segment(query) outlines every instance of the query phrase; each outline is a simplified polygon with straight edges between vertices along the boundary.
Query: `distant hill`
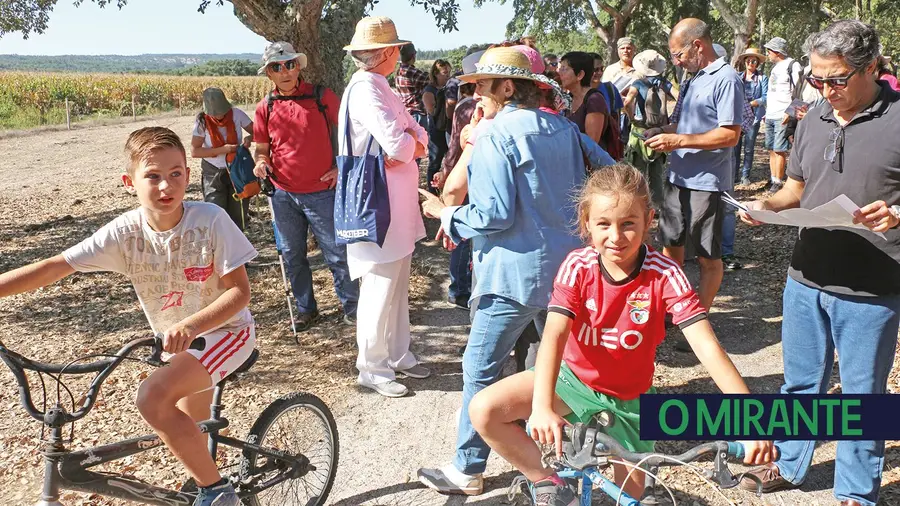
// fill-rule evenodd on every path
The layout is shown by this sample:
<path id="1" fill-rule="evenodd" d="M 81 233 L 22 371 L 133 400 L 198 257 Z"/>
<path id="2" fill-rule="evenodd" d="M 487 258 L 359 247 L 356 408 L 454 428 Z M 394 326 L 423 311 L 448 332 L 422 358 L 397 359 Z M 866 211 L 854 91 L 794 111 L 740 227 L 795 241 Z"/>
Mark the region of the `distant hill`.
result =
<path id="1" fill-rule="evenodd" d="M 79 72 L 123 73 L 172 73 L 209 62 L 223 60 L 248 60 L 253 63 L 261 62 L 261 54 L 247 53 L 238 54 L 154 54 L 132 55 L 75 55 L 41 56 L 6 54 L 0 54 L 0 70 Z"/>

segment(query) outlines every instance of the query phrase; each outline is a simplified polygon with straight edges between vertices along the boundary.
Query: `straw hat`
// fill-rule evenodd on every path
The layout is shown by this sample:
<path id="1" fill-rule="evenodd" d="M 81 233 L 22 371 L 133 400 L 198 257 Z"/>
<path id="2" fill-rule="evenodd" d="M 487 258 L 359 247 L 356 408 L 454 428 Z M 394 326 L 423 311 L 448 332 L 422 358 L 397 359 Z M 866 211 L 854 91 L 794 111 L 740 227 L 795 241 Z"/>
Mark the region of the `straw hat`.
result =
<path id="1" fill-rule="evenodd" d="M 634 57 L 633 64 L 636 71 L 645 77 L 656 77 L 662 75 L 665 71 L 667 67 L 667 60 L 655 50 L 649 49 L 639 53 Z"/>
<path id="2" fill-rule="evenodd" d="M 475 65 L 476 72 L 459 76 L 462 81 L 472 83 L 481 79 L 504 78 L 524 79 L 533 81 L 543 88 L 552 87 L 545 76 L 532 72 L 532 65 L 527 56 L 520 51 L 512 47 L 497 47 L 486 50 Z"/>
<path id="3" fill-rule="evenodd" d="M 765 57 L 759 49 L 750 47 L 743 53 L 738 56 L 738 61 L 742 62 L 745 58 L 749 57 L 753 57 L 757 59 L 761 62 L 765 61 L 766 59 Z"/>
<path id="4" fill-rule="evenodd" d="M 357 23 L 354 35 L 349 45 L 343 47 L 343 49 L 348 51 L 376 49 L 409 44 L 409 41 L 399 40 L 394 23 L 390 18 L 382 16 L 377 17 L 366 17 L 362 19 Z"/>

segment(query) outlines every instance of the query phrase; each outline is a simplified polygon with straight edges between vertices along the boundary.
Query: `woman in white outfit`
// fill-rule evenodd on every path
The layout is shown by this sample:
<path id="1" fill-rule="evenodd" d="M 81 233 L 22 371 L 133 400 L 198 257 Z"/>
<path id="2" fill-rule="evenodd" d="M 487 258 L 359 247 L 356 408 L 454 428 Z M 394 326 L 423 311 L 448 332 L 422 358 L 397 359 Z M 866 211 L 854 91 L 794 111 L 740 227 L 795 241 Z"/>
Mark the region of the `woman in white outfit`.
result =
<path id="1" fill-rule="evenodd" d="M 397 373 L 412 378 L 425 378 L 431 373 L 419 364 L 410 350 L 410 337 L 408 294 L 411 256 L 416 242 L 425 237 L 425 228 L 419 209 L 418 187 L 419 171 L 415 159 L 425 156 L 428 143 L 427 134 L 408 113 L 400 100 L 391 89 L 386 76 L 393 72 L 399 58 L 399 46 L 410 43 L 398 39 L 393 22 L 387 17 L 367 17 L 359 22 L 350 45 L 345 47 L 359 69 L 352 77 L 343 95 L 339 119 L 341 154 L 347 154 L 343 132 L 348 128 L 354 154 L 363 153 L 370 133 L 378 146 L 372 145 L 372 154 L 377 154 L 379 145 L 384 153 L 391 213 L 391 221 L 382 248 L 373 242 L 348 244 L 347 255 L 351 279 L 360 279 L 360 293 L 357 326 L 359 384 L 388 397 L 400 397 L 407 394 L 408 388 L 395 380 Z"/>

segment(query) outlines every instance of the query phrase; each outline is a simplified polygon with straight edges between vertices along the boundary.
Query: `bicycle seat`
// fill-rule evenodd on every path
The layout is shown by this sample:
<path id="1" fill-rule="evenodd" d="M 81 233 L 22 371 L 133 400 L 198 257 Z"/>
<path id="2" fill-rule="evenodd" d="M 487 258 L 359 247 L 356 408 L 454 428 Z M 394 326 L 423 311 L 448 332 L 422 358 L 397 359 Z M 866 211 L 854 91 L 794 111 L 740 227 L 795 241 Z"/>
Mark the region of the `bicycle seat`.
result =
<path id="1" fill-rule="evenodd" d="M 226 378 L 226 380 L 232 380 L 237 379 L 239 375 L 247 371 L 254 365 L 258 358 L 259 354 L 258 349 L 254 349 L 251 354 L 244 363 L 239 366 L 235 371 Z"/>

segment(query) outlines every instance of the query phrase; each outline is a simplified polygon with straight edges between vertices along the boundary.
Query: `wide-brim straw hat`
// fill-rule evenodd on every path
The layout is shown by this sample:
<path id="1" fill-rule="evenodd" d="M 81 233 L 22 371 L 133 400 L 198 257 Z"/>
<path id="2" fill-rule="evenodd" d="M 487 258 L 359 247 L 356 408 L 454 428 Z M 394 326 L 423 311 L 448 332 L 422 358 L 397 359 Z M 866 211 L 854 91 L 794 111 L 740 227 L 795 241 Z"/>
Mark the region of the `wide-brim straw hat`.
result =
<path id="1" fill-rule="evenodd" d="M 410 43 L 410 41 L 398 39 L 396 28 L 393 22 L 390 18 L 382 16 L 376 17 L 366 17 L 362 19 L 357 23 L 354 35 L 349 45 L 344 46 L 344 50 L 350 51 L 361 50 L 367 50 L 406 45 Z"/>
<path id="2" fill-rule="evenodd" d="M 547 82 L 551 79 L 533 72 L 531 62 L 525 54 L 512 47 L 494 47 L 486 50 L 475 65 L 476 69 L 473 73 L 461 75 L 459 79 L 465 82 L 473 83 L 481 79 L 508 78 L 529 80 L 537 83 L 539 87 L 546 88 L 553 87 Z"/>
<path id="3" fill-rule="evenodd" d="M 662 75 L 666 70 L 667 66 L 667 62 L 665 58 L 655 50 L 650 49 L 641 52 L 636 55 L 633 60 L 633 66 L 637 72 L 645 77 L 656 77 Z"/>
<path id="4" fill-rule="evenodd" d="M 765 61 L 766 58 L 759 49 L 750 47 L 743 53 L 738 56 L 738 61 L 744 61 L 744 59 L 749 57 L 753 57 L 757 59 L 761 62 Z"/>

